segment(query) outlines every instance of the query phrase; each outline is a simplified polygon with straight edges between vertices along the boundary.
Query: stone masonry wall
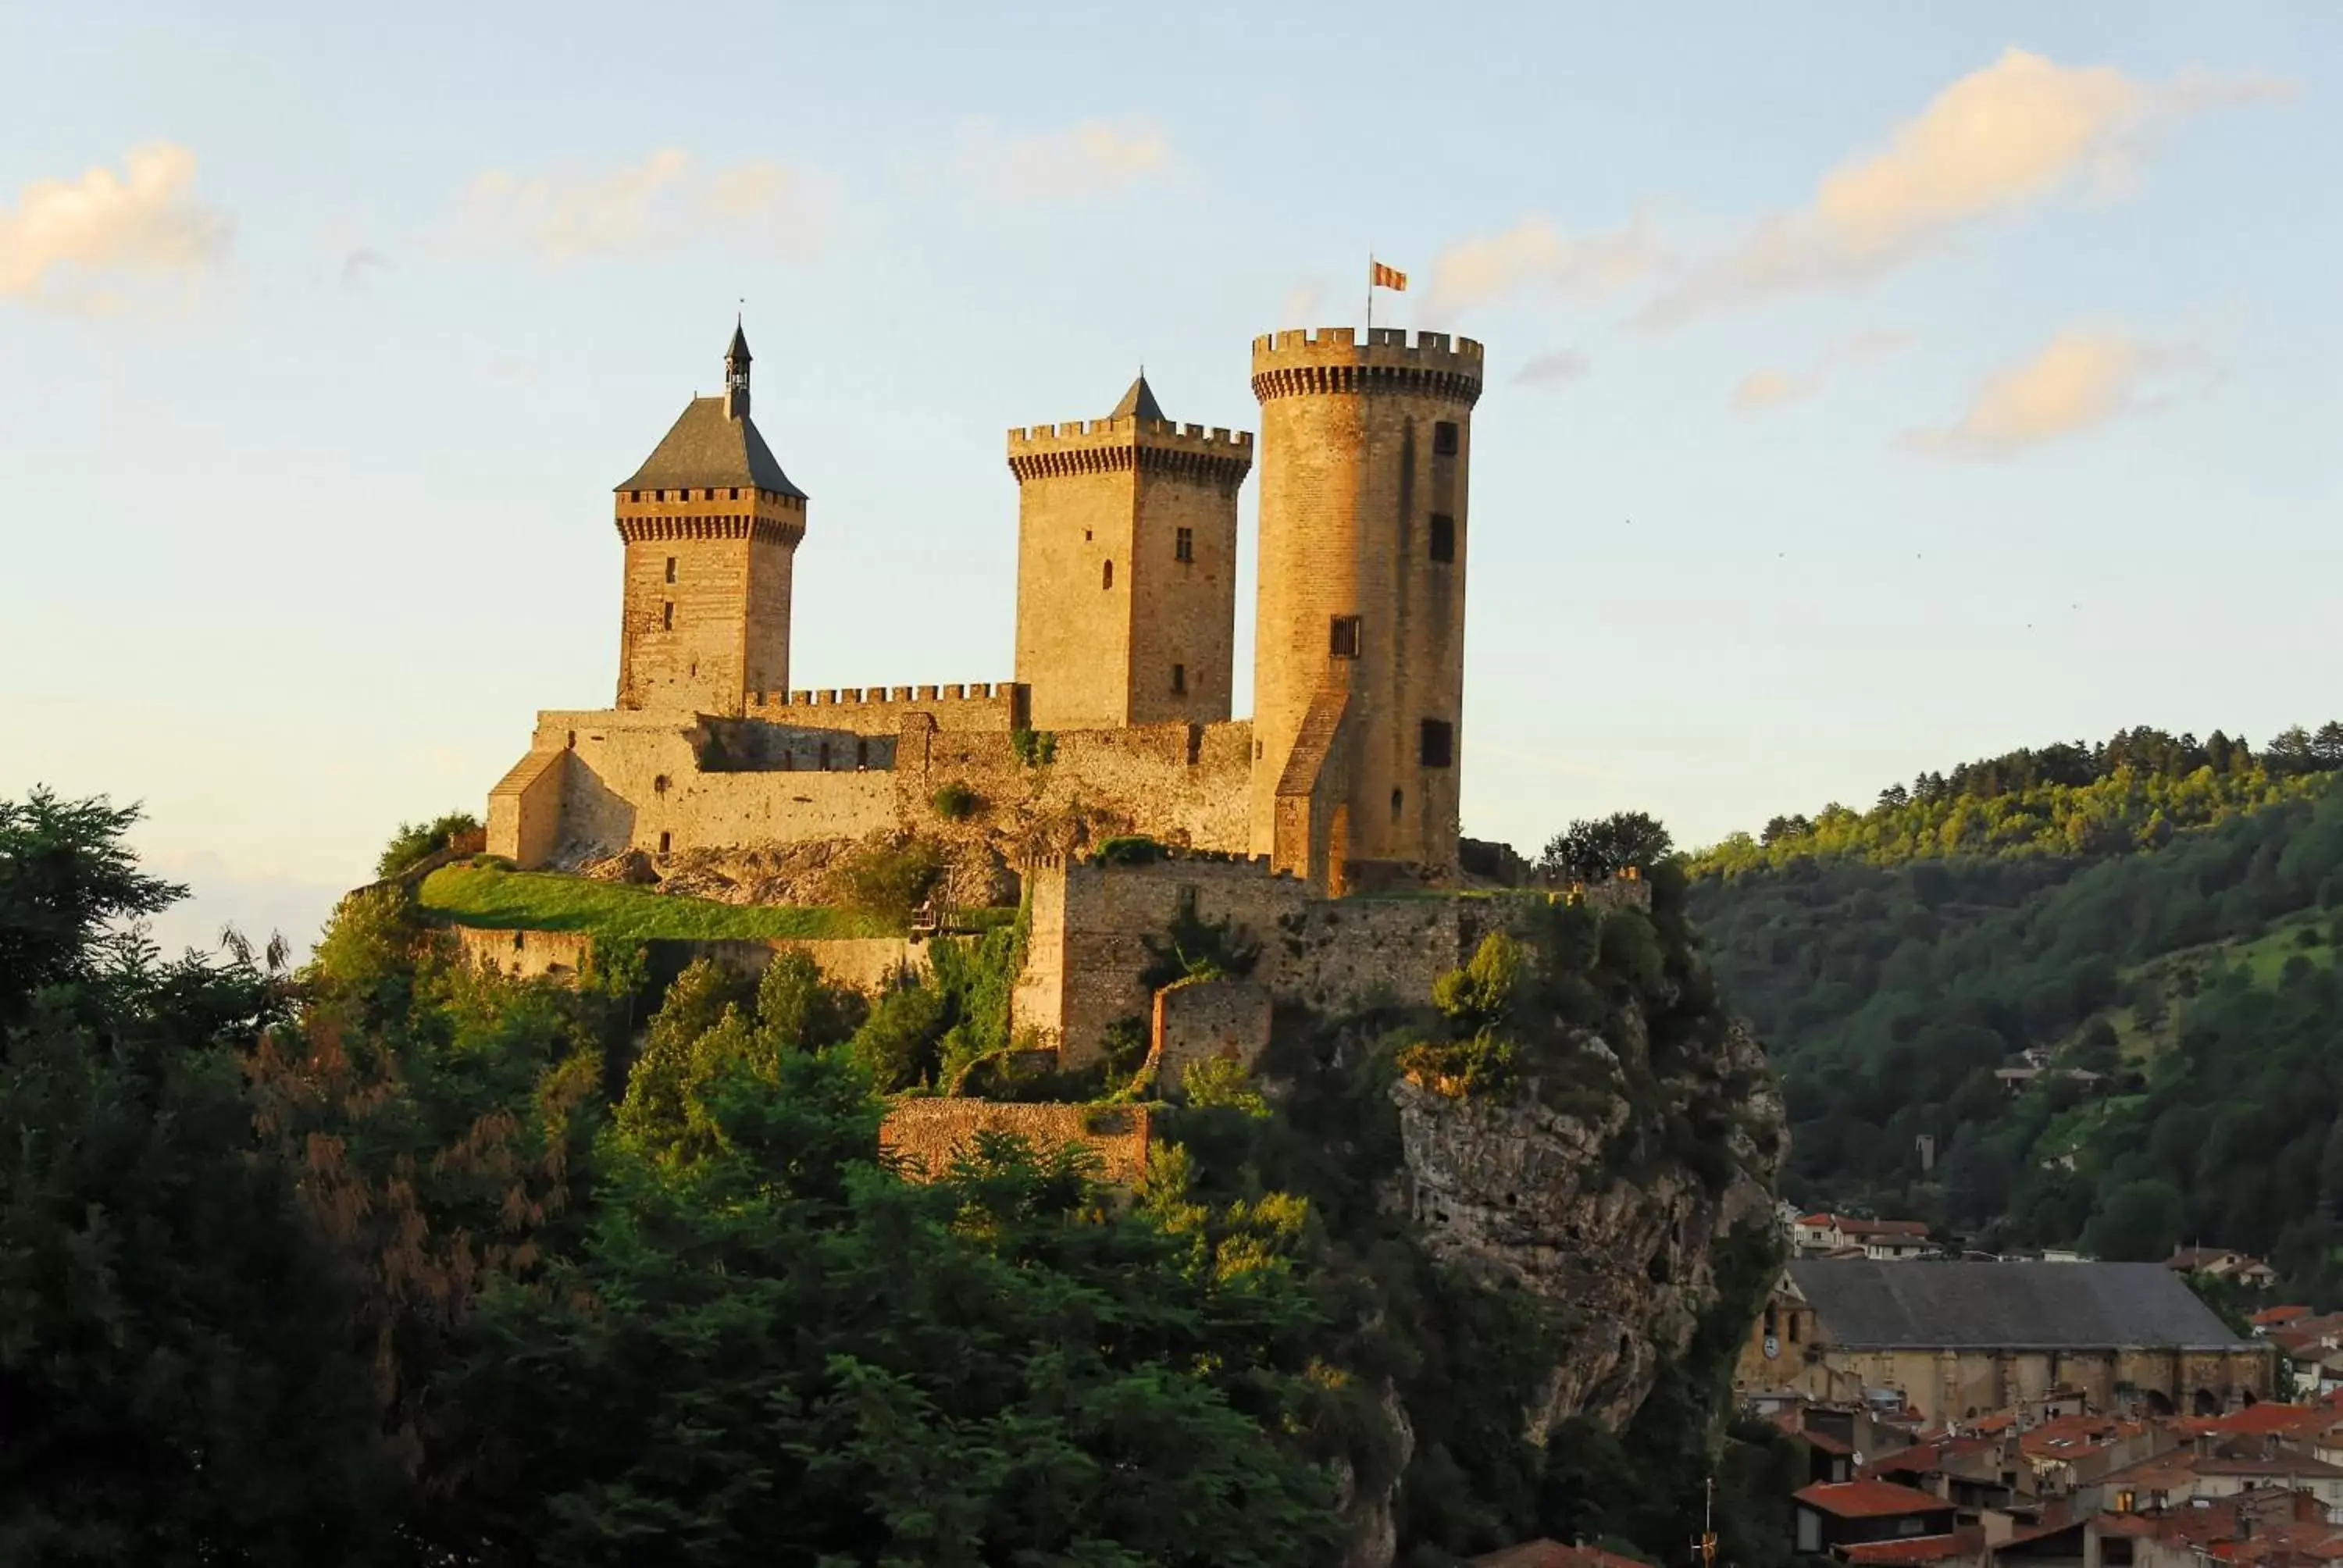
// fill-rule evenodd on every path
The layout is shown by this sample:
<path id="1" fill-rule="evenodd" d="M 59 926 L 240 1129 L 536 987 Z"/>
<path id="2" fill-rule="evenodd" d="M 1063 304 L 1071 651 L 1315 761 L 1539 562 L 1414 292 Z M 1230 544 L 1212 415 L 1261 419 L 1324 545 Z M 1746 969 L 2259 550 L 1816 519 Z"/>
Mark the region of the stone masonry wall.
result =
<path id="1" fill-rule="evenodd" d="M 1322 900 L 1298 878 L 1270 872 L 1265 860 L 1176 859 L 1142 866 L 1051 862 L 1028 871 L 1031 921 L 1026 964 L 1012 1001 L 1015 1023 L 1055 1040 L 1070 1065 L 1092 1060 L 1102 1048 L 1108 1029 L 1120 1019 L 1149 1020 L 1153 1000 L 1139 977 L 1150 963 L 1149 940 L 1161 940 L 1184 904 L 1206 920 L 1230 920 L 1260 948 L 1251 979 L 1275 998 L 1334 1014 L 1378 1005 L 1426 1003 L 1438 976 L 1463 964 L 1487 932 L 1503 927 L 1510 907 L 1499 899 L 1423 895 Z"/>
<path id="2" fill-rule="evenodd" d="M 1159 1086 L 1176 1087 L 1189 1064 L 1224 1056 L 1250 1067 L 1269 1045 L 1274 1001 L 1266 989 L 1249 979 L 1186 980 L 1165 987 L 1154 994 L 1150 1062 Z"/>
<path id="3" fill-rule="evenodd" d="M 963 1099 L 912 1099 L 898 1100 L 887 1114 L 880 1130 L 880 1150 L 901 1160 L 905 1174 L 914 1180 L 941 1176 L 956 1156 L 971 1150 L 980 1132 L 1001 1132 L 1022 1137 L 1041 1153 L 1071 1143 L 1096 1154 L 1105 1181 L 1127 1187 L 1145 1174 L 1151 1129 L 1148 1110 L 1142 1106 L 1106 1108 L 1048 1103 L 1008 1103 Z"/>
<path id="4" fill-rule="evenodd" d="M 871 995 L 903 974 L 922 975 L 928 968 L 927 944 L 894 938 L 660 940 L 650 945 L 680 950 L 685 960 L 704 956 L 749 977 L 759 976 L 779 953 L 794 950 L 807 953 L 828 981 Z M 466 962 L 519 979 L 551 978 L 573 980 L 589 966 L 595 947 L 592 933 L 498 928 L 457 923 L 448 928 Z"/>

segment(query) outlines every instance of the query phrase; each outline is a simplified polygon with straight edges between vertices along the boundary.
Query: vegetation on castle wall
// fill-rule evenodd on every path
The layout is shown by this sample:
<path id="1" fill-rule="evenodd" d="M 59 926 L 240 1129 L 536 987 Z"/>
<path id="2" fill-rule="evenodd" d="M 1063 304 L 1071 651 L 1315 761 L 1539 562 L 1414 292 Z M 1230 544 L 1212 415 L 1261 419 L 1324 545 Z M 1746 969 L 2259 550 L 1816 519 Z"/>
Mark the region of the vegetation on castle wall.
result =
<path id="1" fill-rule="evenodd" d="M 948 820 L 962 820 L 971 816 L 981 804 L 981 799 L 975 790 L 963 781 L 955 779 L 947 782 L 934 791 L 930 803 L 936 813 Z"/>
<path id="2" fill-rule="evenodd" d="M 902 922 L 881 914 L 829 908 L 740 905 L 669 895 L 626 884 L 545 872 L 513 872 L 485 866 L 443 866 L 424 879 L 418 890 L 419 907 L 429 915 L 501 929 L 584 930 L 608 940 L 820 939 L 900 935 Z"/>
<path id="3" fill-rule="evenodd" d="M 904 927 L 937 882 L 943 870 L 942 855 L 934 842 L 917 837 L 881 838 L 860 845 L 838 866 L 828 879 L 830 899 L 844 908 L 883 921 L 897 930 Z"/>

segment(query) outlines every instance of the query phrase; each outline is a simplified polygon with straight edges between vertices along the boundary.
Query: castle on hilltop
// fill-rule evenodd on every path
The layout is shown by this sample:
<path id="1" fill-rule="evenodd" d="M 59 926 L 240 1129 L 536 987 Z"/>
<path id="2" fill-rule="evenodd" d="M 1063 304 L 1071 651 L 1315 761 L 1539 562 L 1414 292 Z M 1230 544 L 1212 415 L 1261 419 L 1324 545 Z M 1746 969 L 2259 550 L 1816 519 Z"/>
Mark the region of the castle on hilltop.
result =
<path id="1" fill-rule="evenodd" d="M 1021 497 L 1013 680 L 813 690 L 790 687 L 790 598 L 810 508 L 750 418 L 750 350 L 736 328 L 719 396 L 694 398 L 639 468 L 615 488 L 623 586 L 616 706 L 539 712 L 530 749 L 490 794 L 488 846 L 523 868 L 573 864 L 632 849 L 663 859 L 699 850 L 932 830 L 972 814 L 1009 859 L 1065 856 L 1109 836 L 1136 833 L 1183 849 L 1262 859 L 1325 896 L 1394 886 L 1453 884 L 1457 878 L 1471 416 L 1483 382 L 1482 345 L 1442 334 L 1324 327 L 1255 338 L 1250 383 L 1262 414 L 1253 717 L 1232 718 L 1238 492 L 1257 461 L 1252 434 L 1170 420 L 1142 375 L 1106 417 L 1010 430 L 1006 456 Z"/>

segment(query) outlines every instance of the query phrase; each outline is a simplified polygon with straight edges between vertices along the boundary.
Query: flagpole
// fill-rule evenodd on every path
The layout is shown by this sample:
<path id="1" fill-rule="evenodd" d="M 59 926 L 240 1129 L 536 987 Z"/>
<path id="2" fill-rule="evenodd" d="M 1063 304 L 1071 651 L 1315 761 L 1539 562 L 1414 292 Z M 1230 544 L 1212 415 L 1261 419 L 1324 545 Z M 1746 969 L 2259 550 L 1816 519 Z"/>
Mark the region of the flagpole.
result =
<path id="1" fill-rule="evenodd" d="M 1374 253 L 1370 246 L 1370 258 L 1369 279 L 1366 293 L 1365 323 L 1368 340 L 1372 340 L 1373 322 L 1373 307 L 1374 286 Z"/>

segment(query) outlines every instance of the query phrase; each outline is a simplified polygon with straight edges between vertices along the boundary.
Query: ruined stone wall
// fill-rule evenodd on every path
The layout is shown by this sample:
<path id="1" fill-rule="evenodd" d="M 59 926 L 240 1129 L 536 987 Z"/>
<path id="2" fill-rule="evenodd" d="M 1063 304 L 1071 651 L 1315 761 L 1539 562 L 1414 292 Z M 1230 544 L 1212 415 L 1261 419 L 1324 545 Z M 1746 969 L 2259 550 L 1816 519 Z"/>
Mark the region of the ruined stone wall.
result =
<path id="1" fill-rule="evenodd" d="M 488 970 L 518 979 L 557 978 L 573 980 L 585 971 L 594 949 L 591 935 L 586 932 L 495 929 L 459 924 L 449 928 L 462 960 L 473 967 Z"/>
<path id="2" fill-rule="evenodd" d="M 1177 1087 L 1188 1065 L 1218 1057 L 1234 1060 L 1250 1068 L 1269 1045 L 1274 1001 L 1266 989 L 1249 979 L 1222 978 L 1178 981 L 1155 992 L 1149 1060 L 1158 1086 Z"/>
<path id="3" fill-rule="evenodd" d="M 1070 1064 L 1094 1059 L 1118 1019 L 1149 1020 L 1154 1000 L 1139 977 L 1151 962 L 1148 942 L 1161 940 L 1184 905 L 1206 920 L 1228 920 L 1260 947 L 1251 979 L 1275 999 L 1336 1014 L 1384 1005 L 1424 1004 L 1438 976 L 1463 964 L 1488 931 L 1503 928 L 1513 905 L 1496 898 L 1430 895 L 1323 900 L 1302 879 L 1270 870 L 1265 860 L 1182 859 L 1140 866 L 1051 862 L 1028 871 L 1032 918 L 1026 962 L 1012 1004 L 1016 1024 L 1054 1040 Z"/>
<path id="4" fill-rule="evenodd" d="M 900 1159 L 904 1174 L 915 1180 L 942 1175 L 955 1157 L 972 1149 L 980 1132 L 1001 1132 L 1023 1138 L 1040 1152 L 1074 1143 L 1098 1157 L 1103 1179 L 1115 1184 L 1132 1185 L 1145 1174 L 1151 1129 L 1146 1107 L 1093 1107 L 1045 1103 L 1005 1103 L 958 1098 L 913 1098 L 897 1101 L 886 1116 L 880 1130 L 880 1151 Z"/>
<path id="5" fill-rule="evenodd" d="M 929 966 L 928 944 L 900 937 L 860 939 L 661 940 L 648 945 L 674 950 L 676 970 L 696 958 L 708 958 L 749 978 L 760 976 L 777 955 L 788 951 L 804 951 L 829 982 L 872 995 L 905 976 L 924 975 Z M 448 928 L 466 962 L 518 979 L 551 978 L 574 980 L 589 967 L 595 949 L 595 937 L 588 931 L 551 931 L 455 923 Z"/>

